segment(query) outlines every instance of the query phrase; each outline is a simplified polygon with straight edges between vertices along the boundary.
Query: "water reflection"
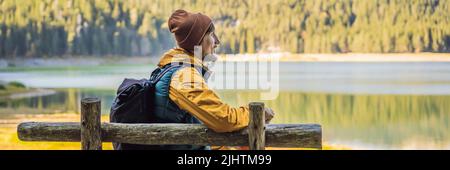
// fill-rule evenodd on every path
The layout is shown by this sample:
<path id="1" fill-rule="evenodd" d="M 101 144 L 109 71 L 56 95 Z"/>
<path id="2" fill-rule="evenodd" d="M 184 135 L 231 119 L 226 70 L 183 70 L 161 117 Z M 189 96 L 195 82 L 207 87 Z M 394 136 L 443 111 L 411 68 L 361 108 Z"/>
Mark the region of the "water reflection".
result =
<path id="1" fill-rule="evenodd" d="M 265 102 L 268 106 L 273 108 L 278 114 L 273 123 L 302 123 L 309 122 L 322 124 L 324 141 L 331 143 L 346 145 L 355 148 L 388 149 L 428 149 L 433 148 L 450 149 L 450 96 L 446 95 L 361 95 L 339 94 L 313 93 L 289 92 L 282 92 L 277 100 Z M 246 92 L 238 93 L 237 97 L 233 92 L 229 92 L 225 95 L 226 101 L 237 101 L 233 104 L 244 104 L 250 101 L 258 98 L 257 94 L 250 92 Z"/>
<path id="2" fill-rule="evenodd" d="M 324 141 L 331 144 L 346 145 L 354 148 L 391 149 L 411 148 L 420 149 L 450 149 L 450 95 L 363 95 L 316 93 L 307 93 L 296 91 L 283 91 L 276 100 L 265 102 L 267 106 L 272 107 L 277 113 L 273 123 L 320 123 L 323 127 Z M 110 106 L 114 97 L 114 90 L 91 89 L 72 89 L 55 89 L 56 93 L 52 95 L 10 100 L 0 99 L 0 115 L 6 115 L 12 110 L 16 113 L 44 113 L 67 112 L 78 112 L 80 98 L 96 96 L 102 99 L 102 113 L 108 114 Z M 245 105 L 258 99 L 260 94 L 256 91 L 219 91 L 220 96 L 228 103 L 234 106 Z"/>
<path id="3" fill-rule="evenodd" d="M 109 114 L 109 109 L 111 105 L 112 101 L 115 96 L 115 92 L 113 90 L 97 89 L 84 89 L 70 88 L 68 89 L 51 89 L 56 91 L 51 95 L 30 97 L 17 99 L 5 99 L 7 98 L 0 99 L 0 115 L 6 116 L 8 114 L 34 114 L 57 113 L 79 113 L 80 109 L 80 105 L 79 101 L 83 98 L 88 97 L 97 97 L 101 99 L 102 105 L 102 114 Z M 12 110 L 14 110 L 14 113 L 8 113 Z"/>

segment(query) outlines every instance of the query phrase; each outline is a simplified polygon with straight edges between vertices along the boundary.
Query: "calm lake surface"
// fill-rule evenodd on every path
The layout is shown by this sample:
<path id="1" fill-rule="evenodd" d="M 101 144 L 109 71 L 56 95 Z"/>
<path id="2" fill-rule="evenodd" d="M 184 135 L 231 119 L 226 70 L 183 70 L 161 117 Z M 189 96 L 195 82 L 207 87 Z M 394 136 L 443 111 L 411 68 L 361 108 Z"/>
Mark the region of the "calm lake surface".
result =
<path id="1" fill-rule="evenodd" d="M 275 100 L 265 101 L 266 105 L 273 108 L 277 114 L 272 123 L 320 123 L 323 127 L 323 137 L 326 144 L 343 146 L 355 149 L 450 149 L 450 63 L 441 62 L 399 63 L 384 63 L 380 62 L 364 63 L 322 62 L 292 63 L 286 62 L 279 65 L 279 75 L 280 93 Z M 102 112 L 107 115 L 115 94 L 115 90 L 124 78 L 147 78 L 155 66 L 151 65 L 112 65 L 110 66 L 100 66 L 45 68 L 4 69 L 0 71 L 0 81 L 19 81 L 30 87 L 49 89 L 56 92 L 47 95 L 26 97 L 17 97 L 12 99 L 0 98 L 0 118 L 13 114 L 35 114 L 79 111 L 79 102 L 81 98 L 95 96 L 102 99 Z M 260 90 L 217 90 L 218 94 L 228 103 L 234 106 L 245 105 L 252 101 L 259 100 Z"/>

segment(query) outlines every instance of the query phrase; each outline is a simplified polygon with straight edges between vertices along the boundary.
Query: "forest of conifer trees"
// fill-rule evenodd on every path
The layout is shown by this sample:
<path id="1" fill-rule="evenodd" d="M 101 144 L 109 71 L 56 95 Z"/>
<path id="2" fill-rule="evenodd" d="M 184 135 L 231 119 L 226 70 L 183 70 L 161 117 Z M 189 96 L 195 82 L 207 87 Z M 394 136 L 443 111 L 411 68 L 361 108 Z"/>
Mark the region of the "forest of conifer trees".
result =
<path id="1" fill-rule="evenodd" d="M 279 51 L 285 51 L 295 53 L 345 53 L 349 52 L 372 53 L 444 52 L 450 52 L 450 1 L 446 0 L 254 0 L 216 0 L 212 1 L 202 0 L 0 0 L 0 58 L 12 58 L 19 57 L 32 58 L 56 56 L 157 56 L 166 50 L 175 46 L 175 42 L 167 27 L 167 19 L 174 10 L 181 8 L 191 11 L 201 12 L 212 17 L 216 25 L 216 31 L 222 42 L 218 52 L 225 53 L 249 53 Z"/>

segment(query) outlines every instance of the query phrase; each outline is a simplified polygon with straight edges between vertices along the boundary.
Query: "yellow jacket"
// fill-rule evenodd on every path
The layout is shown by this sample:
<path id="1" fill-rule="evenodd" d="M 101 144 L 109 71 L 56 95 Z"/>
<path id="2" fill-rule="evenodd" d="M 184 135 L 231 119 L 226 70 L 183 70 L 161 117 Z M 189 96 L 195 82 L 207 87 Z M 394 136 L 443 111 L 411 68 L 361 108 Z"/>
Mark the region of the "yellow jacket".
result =
<path id="1" fill-rule="evenodd" d="M 249 118 L 249 111 L 248 107 L 242 107 L 234 108 L 223 102 L 221 100 L 215 92 L 209 89 L 201 74 L 194 67 L 182 67 L 173 74 L 169 89 L 169 98 L 182 109 L 188 112 L 198 119 L 215 132 L 229 132 L 238 130 L 248 126 Z M 183 49 L 176 48 L 170 50 L 161 57 L 158 67 L 162 67 L 170 63 L 180 63 L 193 64 L 207 70 L 200 59 L 186 53 Z"/>

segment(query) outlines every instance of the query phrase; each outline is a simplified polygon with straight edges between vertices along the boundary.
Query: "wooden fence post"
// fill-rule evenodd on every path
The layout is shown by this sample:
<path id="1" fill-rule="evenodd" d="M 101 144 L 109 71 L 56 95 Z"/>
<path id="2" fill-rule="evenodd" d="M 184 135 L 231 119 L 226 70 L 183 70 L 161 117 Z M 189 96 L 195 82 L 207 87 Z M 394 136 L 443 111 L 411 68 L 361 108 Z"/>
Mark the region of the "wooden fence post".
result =
<path id="1" fill-rule="evenodd" d="M 249 119 L 248 133 L 249 141 L 249 149 L 252 150 L 264 150 L 265 148 L 265 118 L 264 107 L 264 103 L 260 102 L 251 102 L 249 105 L 249 112 L 250 110 Z"/>
<path id="2" fill-rule="evenodd" d="M 101 114 L 101 103 L 100 99 L 96 98 L 85 98 L 81 100 L 81 150 L 102 150 L 101 129 L 101 120 L 100 122 Z"/>

